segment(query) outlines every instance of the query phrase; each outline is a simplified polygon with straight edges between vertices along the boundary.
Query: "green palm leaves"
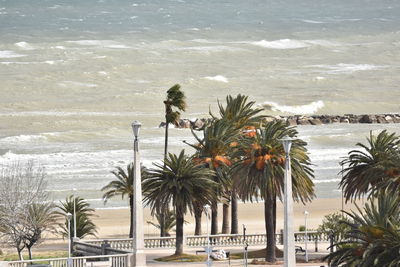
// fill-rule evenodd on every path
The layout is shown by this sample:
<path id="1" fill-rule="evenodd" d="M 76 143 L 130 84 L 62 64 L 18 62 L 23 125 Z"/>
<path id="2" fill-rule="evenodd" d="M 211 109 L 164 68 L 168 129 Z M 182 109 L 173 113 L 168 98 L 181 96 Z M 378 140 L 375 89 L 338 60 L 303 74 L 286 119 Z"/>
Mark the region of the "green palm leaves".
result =
<path id="1" fill-rule="evenodd" d="M 336 251 L 327 256 L 328 263 L 338 266 L 348 266 L 367 267 L 380 266 L 384 267 L 399 266 L 400 262 L 400 202 L 398 196 L 386 195 L 381 194 L 378 198 L 373 198 L 370 204 L 366 204 L 363 210 L 357 207 L 358 212 L 345 212 L 354 222 L 341 222 L 350 226 L 350 230 L 346 233 L 346 240 L 339 242 L 335 244 Z"/>
<path id="2" fill-rule="evenodd" d="M 341 163 L 348 166 L 343 170 L 344 176 L 340 184 L 343 189 L 346 200 L 359 198 L 364 195 L 368 195 L 375 194 L 379 190 L 387 188 L 393 192 L 399 189 L 400 173 L 400 137 L 395 135 L 395 133 L 390 134 L 385 130 L 375 136 L 371 133 L 369 139 L 367 137 L 368 145 L 357 143 L 356 145 L 362 149 L 358 150 L 353 150 L 349 152 L 348 158 Z"/>
<path id="3" fill-rule="evenodd" d="M 174 123 L 178 120 L 180 116 L 180 112 L 178 111 L 185 111 L 186 107 L 185 96 L 183 92 L 181 90 L 181 85 L 177 84 L 173 86 L 167 91 L 167 97 L 165 101 L 164 101 L 166 112 L 166 123 Z M 178 110 L 174 111 L 173 112 L 173 108 L 175 108 Z"/>
<path id="4" fill-rule="evenodd" d="M 281 199 L 283 191 L 283 186 L 285 155 L 280 139 L 286 136 L 293 137 L 297 137 L 297 131 L 292 127 L 287 126 L 286 122 L 278 121 L 274 121 L 265 124 L 265 126 L 257 131 L 255 138 L 243 138 L 237 151 L 238 156 L 241 160 L 235 165 L 234 170 L 238 191 L 242 198 L 250 200 L 254 197 L 260 197 L 264 199 L 269 194 L 274 194 Z M 291 154 L 293 194 L 294 200 L 303 202 L 311 200 L 314 195 L 312 177 L 313 179 L 313 172 L 306 148 L 306 143 L 299 139 L 295 139 L 292 145 Z"/>
<path id="5" fill-rule="evenodd" d="M 164 160 L 164 165 L 158 164 L 154 164 L 155 168 L 150 170 L 148 176 L 143 182 L 144 202 L 150 206 L 153 214 L 161 210 L 167 210 L 170 204 L 174 208 L 176 216 L 176 255 L 181 255 L 183 252 L 183 233 L 184 215 L 189 211 L 191 214 L 193 210 L 193 203 L 196 201 L 203 205 L 210 202 L 213 197 L 213 188 L 216 184 L 209 178 L 215 173 L 207 168 L 202 168 L 194 163 L 193 158 L 185 155 L 184 150 L 182 150 L 179 155 L 171 154 Z"/>
<path id="6" fill-rule="evenodd" d="M 66 213 L 70 213 L 74 216 L 74 200 L 75 198 L 76 221 L 76 236 L 79 238 L 83 238 L 89 236 L 96 236 L 97 228 L 92 219 L 94 216 L 95 209 L 90 208 L 90 204 L 82 198 L 71 195 L 65 199 L 65 203 L 61 201 L 58 207 L 61 210 L 57 213 L 64 218 Z M 68 229 L 68 221 L 66 218 L 65 222 L 59 224 L 61 231 L 62 236 L 68 238 L 70 232 L 72 237 L 75 231 L 73 223 L 70 224 L 70 229 Z"/>
<path id="7" fill-rule="evenodd" d="M 129 196 L 130 214 L 131 215 L 130 222 L 130 226 L 129 237 L 132 237 L 133 209 L 133 194 L 134 194 L 133 190 L 134 168 L 134 164 L 132 163 L 127 166 L 126 171 L 120 167 L 116 167 L 111 173 L 115 176 L 116 179 L 112 181 L 102 188 L 101 190 L 104 191 L 103 198 L 105 203 L 109 199 L 116 196 L 121 196 L 123 199 L 125 196 Z M 142 179 L 146 176 L 146 169 L 142 165 L 141 169 L 141 173 Z"/>

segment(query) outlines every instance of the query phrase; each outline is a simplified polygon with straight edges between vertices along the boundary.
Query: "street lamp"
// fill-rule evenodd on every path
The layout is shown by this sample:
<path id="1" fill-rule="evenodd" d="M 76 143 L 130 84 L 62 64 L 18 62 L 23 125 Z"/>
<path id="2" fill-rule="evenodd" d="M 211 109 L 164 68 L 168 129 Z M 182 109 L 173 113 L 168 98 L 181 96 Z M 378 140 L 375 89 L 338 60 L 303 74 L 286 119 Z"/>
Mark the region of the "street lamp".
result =
<path id="1" fill-rule="evenodd" d="M 284 267 L 293 267 L 296 265 L 295 250 L 294 236 L 293 225 L 293 209 L 292 186 L 291 166 L 290 161 L 290 151 L 293 139 L 287 136 L 279 140 L 282 142 L 285 152 L 286 159 L 285 162 L 284 188 Z"/>
<path id="2" fill-rule="evenodd" d="M 304 211 L 305 221 L 305 240 L 304 238 L 305 242 L 305 261 L 308 262 L 308 256 L 307 245 L 308 241 L 307 226 L 307 218 L 309 214 L 309 212 L 308 211 Z"/>
<path id="3" fill-rule="evenodd" d="M 137 121 L 132 122 L 132 126 L 134 137 L 134 169 L 133 190 L 134 194 L 133 209 L 132 229 L 133 243 L 133 249 L 132 266 L 138 267 L 141 266 L 146 266 L 146 256 L 144 252 L 144 243 L 143 220 L 142 191 L 141 184 L 140 157 L 139 152 L 138 139 L 141 123 Z"/>
<path id="4" fill-rule="evenodd" d="M 207 266 L 211 266 L 210 254 L 211 252 L 210 246 L 209 229 L 209 222 L 211 213 L 211 209 L 210 205 L 206 204 L 205 206 L 204 204 L 204 211 L 206 215 L 207 225 L 207 249 L 206 247 L 207 255 L 207 260 L 206 264 Z"/>
<path id="5" fill-rule="evenodd" d="M 71 234 L 70 225 L 71 227 L 70 223 L 72 216 L 72 214 L 68 212 L 66 215 L 67 216 L 68 234 L 68 261 L 67 259 L 68 263 L 68 266 L 71 266 Z"/>
<path id="6" fill-rule="evenodd" d="M 75 196 L 76 188 L 74 188 L 72 189 L 74 193 L 73 194 L 73 216 L 74 232 L 74 241 L 77 240 L 77 232 L 76 217 L 77 219 L 76 212 L 76 198 Z"/>

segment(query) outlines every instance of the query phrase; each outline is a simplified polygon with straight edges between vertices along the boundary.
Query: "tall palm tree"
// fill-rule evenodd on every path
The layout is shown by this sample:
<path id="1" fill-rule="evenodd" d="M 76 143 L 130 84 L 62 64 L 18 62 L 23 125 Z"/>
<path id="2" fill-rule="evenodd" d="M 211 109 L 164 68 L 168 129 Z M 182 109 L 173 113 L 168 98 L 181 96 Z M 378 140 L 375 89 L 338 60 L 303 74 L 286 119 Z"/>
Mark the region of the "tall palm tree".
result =
<path id="1" fill-rule="evenodd" d="M 248 97 L 244 95 L 238 94 L 235 98 L 230 95 L 226 96 L 226 105 L 225 107 L 218 101 L 220 119 L 225 121 L 238 131 L 242 131 L 243 129 L 251 127 L 251 128 L 259 126 L 265 117 L 265 116 L 259 114 L 264 110 L 261 108 L 254 108 L 255 102 L 253 101 L 248 101 Z M 237 195 L 236 190 L 232 182 L 229 194 L 230 196 L 230 201 L 225 201 L 223 205 L 223 220 L 222 233 L 227 233 L 229 226 L 226 226 L 228 219 L 228 214 L 229 204 L 231 204 L 231 234 L 238 234 L 238 210 Z M 215 120 L 218 117 L 210 113 Z"/>
<path id="2" fill-rule="evenodd" d="M 164 226 L 165 236 L 169 237 L 170 235 L 170 233 L 169 232 L 173 230 L 173 229 L 176 225 L 176 217 L 174 212 L 168 209 L 166 209 L 162 217 L 159 213 L 156 213 L 155 216 L 157 223 L 155 223 L 151 221 L 147 221 L 148 224 L 150 224 L 156 228 L 159 229 Z M 163 219 L 163 221 L 162 222 L 161 216 Z"/>
<path id="3" fill-rule="evenodd" d="M 70 227 L 68 230 L 68 219 L 64 216 L 68 213 L 71 213 L 74 217 L 74 197 L 75 199 L 76 221 L 76 236 L 79 238 L 83 238 L 87 236 L 96 236 L 97 228 L 93 221 L 94 214 L 95 210 L 91 208 L 89 203 L 81 197 L 71 195 L 66 198 L 64 202 L 62 200 L 58 206 L 59 210 L 57 213 L 61 218 L 65 218 L 64 223 L 60 223 L 59 225 L 61 229 L 60 233 L 64 238 L 68 238 L 70 232 L 72 237 L 75 232 L 74 225 L 73 223 L 70 223 Z"/>
<path id="4" fill-rule="evenodd" d="M 350 229 L 345 235 L 346 239 L 342 241 L 335 243 L 336 251 L 330 254 L 326 258 L 331 266 L 338 266 L 383 267 L 399 266 L 400 262 L 400 201 L 398 195 L 389 194 L 380 192 L 376 198 L 372 198 L 370 202 L 362 209 L 357 206 L 357 211 L 345 212 L 352 220 L 352 222 L 341 221 L 340 223 L 348 225 Z"/>
<path id="5" fill-rule="evenodd" d="M 193 157 L 186 156 L 183 149 L 179 155 L 171 154 L 165 159 L 164 165 L 158 164 L 154 164 L 154 168 L 149 170 L 149 174 L 143 182 L 144 198 L 144 202 L 150 206 L 153 214 L 158 210 L 166 210 L 171 202 L 176 214 L 176 248 L 175 255 L 182 255 L 183 251 L 183 235 L 184 215 L 189 211 L 191 214 L 193 210 L 193 201 L 197 201 L 203 205 L 208 204 L 213 197 L 213 188 L 215 184 L 209 177 L 215 174 L 207 168 L 202 168 L 194 163 Z"/>
<path id="6" fill-rule="evenodd" d="M 133 228 L 132 224 L 133 222 L 133 203 L 134 197 L 133 186 L 134 172 L 135 168 L 134 167 L 134 162 L 127 165 L 126 171 L 120 167 L 116 167 L 111 173 L 115 176 L 116 179 L 110 182 L 100 190 L 104 191 L 103 198 L 105 204 L 110 198 L 117 196 L 121 196 L 123 200 L 126 195 L 129 199 L 130 211 L 130 224 L 129 237 L 132 238 L 132 234 Z M 146 168 L 141 165 L 141 173 L 142 181 L 146 173 Z"/>
<path id="7" fill-rule="evenodd" d="M 215 175 L 211 178 L 219 185 L 215 189 L 214 195 L 218 197 L 212 201 L 211 207 L 212 209 L 211 224 L 211 234 L 217 234 L 218 230 L 218 201 L 222 196 L 228 192 L 231 182 L 228 175 L 229 168 L 232 164 L 229 156 L 231 148 L 229 144 L 233 143 L 238 133 L 229 123 L 223 120 L 212 120 L 202 129 L 203 135 L 201 139 L 192 129 L 192 134 L 198 142 L 198 144 L 188 144 L 196 150 L 195 156 L 195 161 L 200 165 L 214 171 Z"/>
<path id="8" fill-rule="evenodd" d="M 180 118 L 180 111 L 185 111 L 187 105 L 185 100 L 185 96 L 183 91 L 181 91 L 181 86 L 178 84 L 173 85 L 167 92 L 167 96 L 163 103 L 164 103 L 165 107 L 165 133 L 164 156 L 164 160 L 167 158 L 168 148 L 169 124 L 172 123 L 176 124 Z M 161 225 L 164 225 L 164 219 L 163 215 L 165 211 L 158 211 L 161 221 L 160 220 Z M 164 232 L 164 227 L 161 227 L 160 232 L 160 236 L 162 237 L 166 235 L 165 230 Z M 174 108 L 178 110 L 173 111 Z"/>
<path id="9" fill-rule="evenodd" d="M 348 153 L 348 158 L 342 161 L 341 164 L 348 166 L 341 171 L 344 175 L 339 185 L 343 190 L 346 201 L 356 199 L 366 195 L 374 194 L 378 188 L 384 189 L 386 186 L 382 188 L 382 184 L 391 184 L 395 187 L 395 184 L 391 183 L 394 179 L 398 178 L 400 174 L 400 137 L 395 135 L 395 133 L 389 134 L 385 129 L 376 136 L 371 133 L 369 138 L 367 138 L 368 145 L 357 143 L 356 146 L 360 147 L 360 150 L 353 150 Z"/>
<path id="10" fill-rule="evenodd" d="M 164 158 L 168 157 L 167 156 L 168 150 L 168 134 L 169 124 L 172 123 L 176 124 L 178 121 L 180 117 L 180 111 L 185 111 L 187 105 L 185 101 L 185 96 L 179 84 L 176 84 L 170 88 L 167 92 L 167 97 L 165 101 L 164 99 L 165 111 L 165 119 L 166 123 L 165 128 L 165 137 L 164 154 Z M 172 109 L 174 108 L 178 109 L 175 111 Z"/>
<path id="11" fill-rule="evenodd" d="M 255 137 L 246 137 L 241 141 L 237 151 L 240 161 L 236 163 L 233 170 L 236 187 L 241 198 L 245 201 L 251 201 L 258 198 L 264 199 L 265 225 L 267 237 L 266 260 L 270 262 L 276 262 L 275 250 L 276 244 L 275 238 L 276 204 L 276 198 L 282 199 L 284 184 L 285 153 L 282 145 L 280 141 L 283 137 L 288 136 L 294 138 L 298 135 L 294 127 L 289 127 L 285 122 L 279 121 L 268 122 L 263 128 L 257 130 Z M 311 179 L 313 176 L 313 171 L 310 167 L 310 161 L 308 156 L 305 142 L 299 139 L 294 139 L 290 153 L 292 172 L 293 194 L 294 200 L 303 202 L 310 201 L 314 195 L 314 185 Z"/>

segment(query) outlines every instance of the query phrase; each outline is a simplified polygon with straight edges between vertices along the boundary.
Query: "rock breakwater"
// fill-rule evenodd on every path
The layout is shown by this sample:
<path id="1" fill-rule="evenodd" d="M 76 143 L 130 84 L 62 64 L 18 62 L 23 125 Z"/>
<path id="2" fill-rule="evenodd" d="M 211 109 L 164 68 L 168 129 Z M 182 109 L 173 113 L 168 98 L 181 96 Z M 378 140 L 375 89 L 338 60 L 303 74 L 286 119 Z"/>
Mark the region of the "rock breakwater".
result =
<path id="1" fill-rule="evenodd" d="M 381 124 L 396 123 L 400 123 L 400 114 L 365 114 L 361 115 L 349 114 L 343 115 L 318 115 L 306 116 L 302 115 L 284 116 L 266 116 L 265 121 L 281 120 L 286 121 L 291 125 L 319 125 L 337 123 L 350 123 L 354 124 L 359 123 L 369 124 L 376 123 Z M 181 119 L 176 123 L 175 128 L 192 128 L 196 130 L 201 130 L 209 119 L 199 118 L 201 119 Z M 159 127 L 165 127 L 165 122 L 161 122 Z"/>

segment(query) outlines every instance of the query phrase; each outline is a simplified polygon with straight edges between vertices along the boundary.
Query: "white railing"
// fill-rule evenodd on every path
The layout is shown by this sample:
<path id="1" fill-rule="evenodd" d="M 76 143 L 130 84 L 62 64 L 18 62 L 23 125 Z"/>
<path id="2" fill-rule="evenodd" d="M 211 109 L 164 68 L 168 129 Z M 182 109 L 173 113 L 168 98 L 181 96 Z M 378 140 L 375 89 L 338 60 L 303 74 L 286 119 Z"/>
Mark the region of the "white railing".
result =
<path id="1" fill-rule="evenodd" d="M 68 265 L 68 258 L 39 259 L 33 260 L 14 261 L 8 262 L 8 267 L 27 267 L 32 264 L 50 265 L 53 267 L 91 267 L 95 266 L 110 267 L 128 267 L 130 266 L 128 258 L 130 254 L 120 254 L 116 255 L 102 255 L 98 256 L 76 257 L 71 257 L 71 265 Z M 101 264 L 99 265 L 99 261 Z"/>
<path id="2" fill-rule="evenodd" d="M 192 235 L 184 237 L 184 245 L 188 247 L 203 247 L 207 245 L 207 238 L 209 238 L 212 246 L 224 247 L 241 246 L 244 244 L 244 236 L 239 234 L 222 234 L 218 235 L 210 235 L 209 237 L 204 235 L 200 236 L 196 236 Z M 109 240 L 81 240 L 81 242 L 101 246 L 101 244 L 108 243 L 112 249 L 118 249 L 128 251 L 132 249 L 132 239 L 111 239 Z M 156 248 L 158 249 L 163 248 L 175 248 L 175 237 L 153 237 L 151 238 L 145 238 L 145 248 L 149 249 Z M 314 242 L 317 250 L 318 242 L 324 242 L 329 241 L 329 236 L 313 231 L 307 231 L 307 239 L 310 243 Z M 266 244 L 266 234 L 246 234 L 246 241 L 248 245 L 262 245 Z M 305 232 L 295 232 L 295 242 L 300 243 L 304 243 L 305 239 Z M 283 237 L 281 232 L 276 235 L 276 244 L 283 244 Z"/>

